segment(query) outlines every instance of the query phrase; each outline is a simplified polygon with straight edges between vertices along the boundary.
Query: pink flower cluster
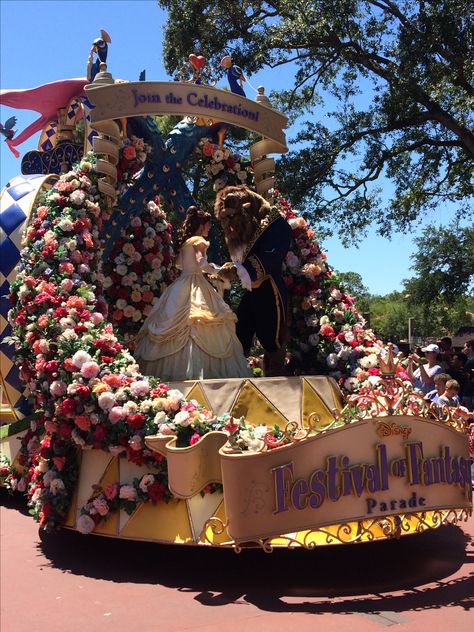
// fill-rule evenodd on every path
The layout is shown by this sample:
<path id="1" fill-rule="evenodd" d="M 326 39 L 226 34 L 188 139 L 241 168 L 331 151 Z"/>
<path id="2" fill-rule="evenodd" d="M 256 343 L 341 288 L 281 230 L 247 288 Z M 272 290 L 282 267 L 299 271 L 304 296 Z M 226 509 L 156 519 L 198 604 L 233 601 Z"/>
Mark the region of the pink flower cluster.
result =
<path id="1" fill-rule="evenodd" d="M 14 306 L 9 315 L 15 347 L 15 360 L 20 367 L 20 375 L 29 388 L 33 410 L 39 411 L 23 441 L 19 461 L 27 470 L 21 475 L 10 471 L 10 486 L 27 491 L 34 514 L 46 528 L 53 526 L 65 518 L 77 475 L 76 446 L 108 450 L 114 454 L 122 454 L 136 464 L 148 463 L 166 477 L 166 462 L 146 449 L 142 438 L 157 431 L 156 416 L 173 414 L 179 410 L 183 397 L 168 397 L 168 387 L 139 375 L 138 367 L 106 318 L 107 306 L 103 298 L 103 276 L 96 272 L 101 253 L 100 230 L 106 213 L 97 190 L 92 157 L 86 157 L 77 168 L 63 175 L 35 211 L 25 236 L 21 270 L 12 285 L 10 299 Z"/>
<path id="2" fill-rule="evenodd" d="M 250 160 L 237 154 L 232 154 L 228 148 L 220 147 L 213 143 L 211 139 L 203 138 L 199 143 L 196 149 L 197 153 L 201 154 L 204 160 L 204 169 L 206 175 L 212 183 L 213 192 L 216 192 L 228 185 L 233 185 L 246 184 L 251 186 L 253 182 L 253 173 Z"/>
<path id="3" fill-rule="evenodd" d="M 290 296 L 290 307 L 289 322 L 290 326 L 289 347 L 291 354 L 289 364 L 296 373 L 321 374 L 328 373 L 338 379 L 340 385 L 352 391 L 360 381 L 356 376 L 361 369 L 359 360 L 378 351 L 382 346 L 371 330 L 366 328 L 364 320 L 356 308 L 354 299 L 339 288 L 333 278 L 332 270 L 327 262 L 327 257 L 318 244 L 313 231 L 302 216 L 291 207 L 290 203 L 275 190 L 276 204 L 282 215 L 288 220 L 293 232 L 292 246 L 286 257 L 283 268 L 284 280 Z"/>
<path id="4" fill-rule="evenodd" d="M 120 509 L 124 509 L 129 514 L 133 513 L 139 503 L 148 502 L 155 504 L 163 500 L 167 502 L 171 497 L 167 484 L 167 480 L 162 474 L 148 473 L 139 478 L 135 478 L 131 484 L 111 483 L 92 497 L 88 501 L 82 508 L 77 523 L 77 529 L 84 534 L 91 533 L 99 523 Z"/>
<path id="5" fill-rule="evenodd" d="M 108 260 L 103 267 L 103 282 L 112 320 L 118 332 L 131 341 L 134 338 L 144 320 L 151 310 L 153 302 L 176 277 L 176 270 L 173 263 L 174 255 L 172 245 L 172 225 L 168 222 L 158 197 L 148 203 L 146 210 L 139 216 L 132 217 L 130 223 L 132 230 L 122 230 L 121 236 L 115 243 Z"/>

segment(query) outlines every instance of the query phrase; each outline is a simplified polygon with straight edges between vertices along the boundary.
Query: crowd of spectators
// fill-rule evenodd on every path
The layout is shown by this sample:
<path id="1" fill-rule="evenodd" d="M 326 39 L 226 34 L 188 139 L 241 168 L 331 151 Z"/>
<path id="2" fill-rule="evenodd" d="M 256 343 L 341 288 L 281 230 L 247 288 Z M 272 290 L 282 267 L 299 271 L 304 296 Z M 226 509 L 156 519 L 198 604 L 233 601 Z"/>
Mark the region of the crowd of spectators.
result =
<path id="1" fill-rule="evenodd" d="M 472 413 L 471 418 L 474 419 L 474 339 L 467 342 L 461 351 L 454 351 L 450 337 L 443 337 L 436 344 L 432 343 L 422 348 L 415 348 L 406 361 L 407 372 L 415 389 L 423 393 L 426 399 L 438 404 L 453 406 L 462 406 Z"/>

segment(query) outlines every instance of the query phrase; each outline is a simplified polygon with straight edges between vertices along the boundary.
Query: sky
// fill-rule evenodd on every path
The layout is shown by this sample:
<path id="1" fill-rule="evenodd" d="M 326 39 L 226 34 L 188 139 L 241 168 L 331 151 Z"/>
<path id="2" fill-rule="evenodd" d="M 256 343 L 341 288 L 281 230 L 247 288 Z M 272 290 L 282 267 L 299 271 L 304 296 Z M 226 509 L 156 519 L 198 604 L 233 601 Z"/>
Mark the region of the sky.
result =
<path id="1" fill-rule="evenodd" d="M 5 89 L 25 89 L 61 79 L 85 77 L 89 51 L 93 40 L 100 36 L 100 28 L 106 29 L 111 38 L 107 62 L 113 77 L 134 81 L 138 80 L 140 72 L 145 68 L 147 80 L 171 80 L 164 69 L 162 61 L 162 39 L 166 13 L 157 7 L 155 0 L 111 0 L 93 1 L 71 0 L 41 1 L 0 0 L 0 88 Z M 372 294 L 385 294 L 403 289 L 402 280 L 412 276 L 410 256 L 416 249 L 415 239 L 423 227 L 422 223 L 408 235 L 394 234 L 390 241 L 370 231 L 366 239 L 361 239 L 358 248 L 345 248 L 337 236 L 325 239 L 321 244 L 327 252 L 329 265 L 342 272 L 357 271 Z M 280 68 L 277 72 L 269 68 L 248 77 L 253 86 L 265 85 L 266 92 L 282 86 L 282 81 L 292 86 L 293 77 Z M 15 176 L 21 174 L 21 158 L 16 159 L 5 144 L 0 139 L 0 184 L 2 188 Z M 0 120 L 3 124 L 12 114 L 17 117 L 17 135 L 39 116 L 36 112 L 0 107 Z M 429 219 L 437 225 L 448 223 L 452 216 L 450 209 L 440 207 Z M 18 147 L 21 155 L 37 147 L 39 133 Z M 247 89 L 247 97 L 254 98 L 253 93 Z M 288 129 L 287 139 L 293 135 Z M 387 196 L 391 188 L 386 184 Z M 226 50 L 226 41 L 221 47 Z"/>

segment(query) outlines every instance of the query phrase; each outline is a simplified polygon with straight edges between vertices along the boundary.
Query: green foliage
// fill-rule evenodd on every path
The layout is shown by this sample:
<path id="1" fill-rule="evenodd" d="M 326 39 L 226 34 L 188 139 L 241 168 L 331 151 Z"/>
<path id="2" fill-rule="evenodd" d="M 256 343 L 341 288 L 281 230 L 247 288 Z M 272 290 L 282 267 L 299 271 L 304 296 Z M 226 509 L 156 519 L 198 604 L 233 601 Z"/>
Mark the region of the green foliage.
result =
<path id="1" fill-rule="evenodd" d="M 190 52 L 200 52 L 216 67 L 224 52 L 231 50 L 234 61 L 250 74 L 264 67 L 285 67 L 293 76 L 293 84 L 273 95 L 275 105 L 286 112 L 292 121 L 301 120 L 296 140 L 302 148 L 292 151 L 279 162 L 279 188 L 297 207 L 305 207 L 311 218 L 332 223 L 344 237 L 356 240 L 369 225 L 375 222 L 381 235 L 389 235 L 395 229 L 408 231 L 415 221 L 442 202 L 455 204 L 461 217 L 472 215 L 474 139 L 473 126 L 474 84 L 474 32 L 470 0 L 311 0 L 246 1 L 230 3 L 225 0 L 158 0 L 168 13 L 164 49 L 166 69 L 175 73 Z M 382 203 L 376 181 L 383 175 L 393 183 L 394 190 L 389 200 Z"/>
<path id="2" fill-rule="evenodd" d="M 428 226 L 419 238 L 417 251 L 412 257 L 413 264 L 412 269 L 417 273 L 415 277 L 406 281 L 406 288 L 412 303 L 424 305 L 429 310 L 434 303 L 444 303 L 448 307 L 452 307 L 461 295 L 474 292 L 474 228 L 462 227 L 455 221 L 447 227 L 440 227 Z"/>
<path id="3" fill-rule="evenodd" d="M 395 341 L 408 340 L 408 320 L 412 317 L 412 336 L 418 338 L 439 337 L 443 335 L 454 335 L 461 326 L 474 324 L 474 298 L 466 296 L 459 296 L 449 308 L 442 300 L 434 302 L 426 308 L 423 304 L 412 301 L 411 296 L 403 292 L 393 292 L 384 296 L 372 296 L 368 299 L 371 326 L 382 339 Z"/>

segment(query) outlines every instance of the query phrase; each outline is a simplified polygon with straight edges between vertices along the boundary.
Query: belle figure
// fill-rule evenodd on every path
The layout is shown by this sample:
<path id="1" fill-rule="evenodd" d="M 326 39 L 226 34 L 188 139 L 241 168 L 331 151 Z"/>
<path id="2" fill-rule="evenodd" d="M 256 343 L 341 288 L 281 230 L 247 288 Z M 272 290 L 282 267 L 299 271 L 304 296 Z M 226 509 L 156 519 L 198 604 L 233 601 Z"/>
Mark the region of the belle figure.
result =
<path id="1" fill-rule="evenodd" d="M 177 381 L 191 379 L 246 377 L 250 374 L 241 344 L 235 333 L 236 316 L 223 299 L 203 275 L 204 271 L 213 275 L 219 268 L 207 261 L 206 253 L 209 243 L 206 239 L 211 226 L 211 214 L 193 206 L 188 209 L 186 217 L 178 233 L 176 246 L 178 255 L 176 264 L 183 272 L 163 293 L 148 316 L 138 334 L 135 357 L 143 374 L 159 377 L 163 381 Z"/>

